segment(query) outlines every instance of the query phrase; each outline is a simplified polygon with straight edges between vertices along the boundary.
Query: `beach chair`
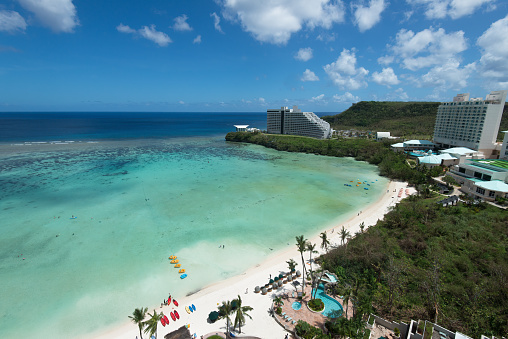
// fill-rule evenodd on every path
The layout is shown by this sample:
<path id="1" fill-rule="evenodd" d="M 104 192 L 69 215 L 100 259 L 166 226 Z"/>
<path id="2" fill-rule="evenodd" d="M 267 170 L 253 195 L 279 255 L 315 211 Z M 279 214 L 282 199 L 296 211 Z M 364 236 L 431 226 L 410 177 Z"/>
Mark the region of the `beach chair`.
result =
<path id="1" fill-rule="evenodd" d="M 296 324 L 297 323 L 296 320 L 292 320 L 292 324 Z"/>
<path id="2" fill-rule="evenodd" d="M 284 312 L 283 311 L 282 316 L 285 316 L 287 314 Z"/>
<path id="3" fill-rule="evenodd" d="M 293 319 L 290 317 L 288 317 L 287 320 L 289 322 Z"/>
<path id="4" fill-rule="evenodd" d="M 231 332 L 230 331 L 229 335 L 234 338 L 235 337 L 237 336 L 235 335 Z"/>

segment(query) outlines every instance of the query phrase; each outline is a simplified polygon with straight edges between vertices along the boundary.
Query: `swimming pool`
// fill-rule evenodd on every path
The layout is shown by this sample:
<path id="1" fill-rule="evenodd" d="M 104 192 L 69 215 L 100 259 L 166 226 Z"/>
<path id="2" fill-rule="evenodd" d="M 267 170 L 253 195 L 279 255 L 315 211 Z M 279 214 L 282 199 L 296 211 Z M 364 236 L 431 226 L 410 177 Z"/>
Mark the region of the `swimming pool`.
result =
<path id="1" fill-rule="evenodd" d="M 339 317 L 343 314 L 343 309 L 340 303 L 336 300 L 327 295 L 324 290 L 324 286 L 323 284 L 319 284 L 316 295 L 316 298 L 318 298 L 322 300 L 325 306 L 325 308 L 322 314 L 326 316 L 332 318 Z"/>
<path id="2" fill-rule="evenodd" d="M 295 310 L 300 310 L 300 309 L 302 305 L 300 302 L 293 302 L 292 307 Z"/>
<path id="3" fill-rule="evenodd" d="M 337 281 L 336 277 L 334 275 L 327 272 L 326 271 L 321 279 L 323 281 L 332 283 L 336 283 Z"/>

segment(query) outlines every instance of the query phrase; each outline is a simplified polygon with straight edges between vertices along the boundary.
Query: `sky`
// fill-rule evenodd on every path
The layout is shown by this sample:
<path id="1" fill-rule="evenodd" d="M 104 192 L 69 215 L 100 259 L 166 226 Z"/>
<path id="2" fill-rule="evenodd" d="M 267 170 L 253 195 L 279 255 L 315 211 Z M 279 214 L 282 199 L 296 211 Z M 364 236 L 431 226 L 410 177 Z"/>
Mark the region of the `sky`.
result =
<path id="1" fill-rule="evenodd" d="M 263 112 L 270 108 L 298 105 L 304 111 L 325 112 L 341 112 L 357 101 L 449 101 L 458 93 L 470 93 L 472 97 L 485 97 L 491 90 L 508 90 L 508 1 L 493 0 L 154 0 L 4 0 L 0 2 L 0 112 L 32 111 L 142 111 L 201 112 Z"/>

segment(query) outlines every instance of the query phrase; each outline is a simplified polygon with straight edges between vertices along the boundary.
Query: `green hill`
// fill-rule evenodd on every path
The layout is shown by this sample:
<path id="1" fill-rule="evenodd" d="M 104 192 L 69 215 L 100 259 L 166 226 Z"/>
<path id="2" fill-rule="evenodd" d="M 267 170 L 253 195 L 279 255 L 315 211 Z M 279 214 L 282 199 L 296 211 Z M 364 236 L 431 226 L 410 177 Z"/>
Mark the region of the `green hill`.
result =
<path id="1" fill-rule="evenodd" d="M 365 131 L 389 131 L 394 136 L 398 136 L 406 138 L 411 138 L 416 137 L 430 139 L 433 134 L 436 115 L 439 102 L 389 102 L 364 101 L 354 104 L 345 111 L 336 115 L 321 117 L 326 121 L 330 123 L 335 130 L 344 130 L 353 129 Z M 500 131 L 508 130 L 508 106 L 505 104 L 503 116 L 500 127 Z M 502 140 L 503 136 L 500 132 L 498 136 L 498 140 Z"/>

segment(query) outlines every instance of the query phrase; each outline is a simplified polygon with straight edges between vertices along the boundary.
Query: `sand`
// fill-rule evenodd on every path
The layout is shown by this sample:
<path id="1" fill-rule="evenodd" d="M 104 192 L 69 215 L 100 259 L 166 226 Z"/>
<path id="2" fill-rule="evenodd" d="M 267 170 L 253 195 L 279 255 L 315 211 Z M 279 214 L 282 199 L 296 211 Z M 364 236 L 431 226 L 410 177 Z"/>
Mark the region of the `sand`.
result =
<path id="1" fill-rule="evenodd" d="M 189 330 L 192 334 L 196 333 L 198 338 L 209 333 L 216 333 L 225 332 L 226 325 L 224 320 L 219 320 L 212 324 L 208 322 L 208 313 L 217 310 L 217 306 L 223 301 L 231 300 L 240 295 L 243 306 L 250 306 L 254 309 L 248 313 L 253 319 L 246 318 L 246 324 L 242 328 L 242 335 L 256 336 L 262 338 L 284 338 L 287 333 L 268 313 L 274 295 L 295 290 L 292 285 L 286 284 L 279 290 L 263 295 L 254 292 L 254 287 L 263 285 L 268 282 L 269 277 L 289 270 L 286 262 L 292 258 L 298 263 L 297 270 L 301 270 L 301 257 L 295 245 L 288 250 L 283 250 L 272 255 L 266 260 L 260 264 L 235 277 L 211 285 L 189 296 L 173 296 L 179 302 L 179 307 L 154 305 L 147 310 L 152 314 L 153 310 L 163 312 L 170 318 L 170 312 L 176 309 L 181 317 L 175 322 L 170 319 L 170 323 L 167 327 L 158 326 L 157 338 L 162 338 L 165 334 L 169 333 L 186 324 L 190 324 Z M 357 215 L 344 222 L 332 222 L 320 232 L 326 231 L 331 245 L 340 245 L 340 231 L 343 226 L 352 235 L 360 231 L 360 223 L 364 223 L 366 228 L 375 224 L 396 204 L 406 196 L 407 183 L 403 182 L 391 181 L 387 188 L 387 192 L 376 202 L 364 208 L 359 206 Z M 124 324 L 85 336 L 89 338 L 139 338 L 138 326 L 131 322 L 126 314 Z M 323 253 L 320 247 L 321 241 L 319 233 L 308 239 L 316 245 L 316 249 Z M 185 306 L 196 305 L 196 311 L 189 314 L 185 311 Z M 400 188 L 404 188 L 404 194 L 398 198 Z M 408 188 L 410 195 L 415 192 L 414 188 Z M 143 334 L 143 338 L 148 338 L 148 335 Z"/>

